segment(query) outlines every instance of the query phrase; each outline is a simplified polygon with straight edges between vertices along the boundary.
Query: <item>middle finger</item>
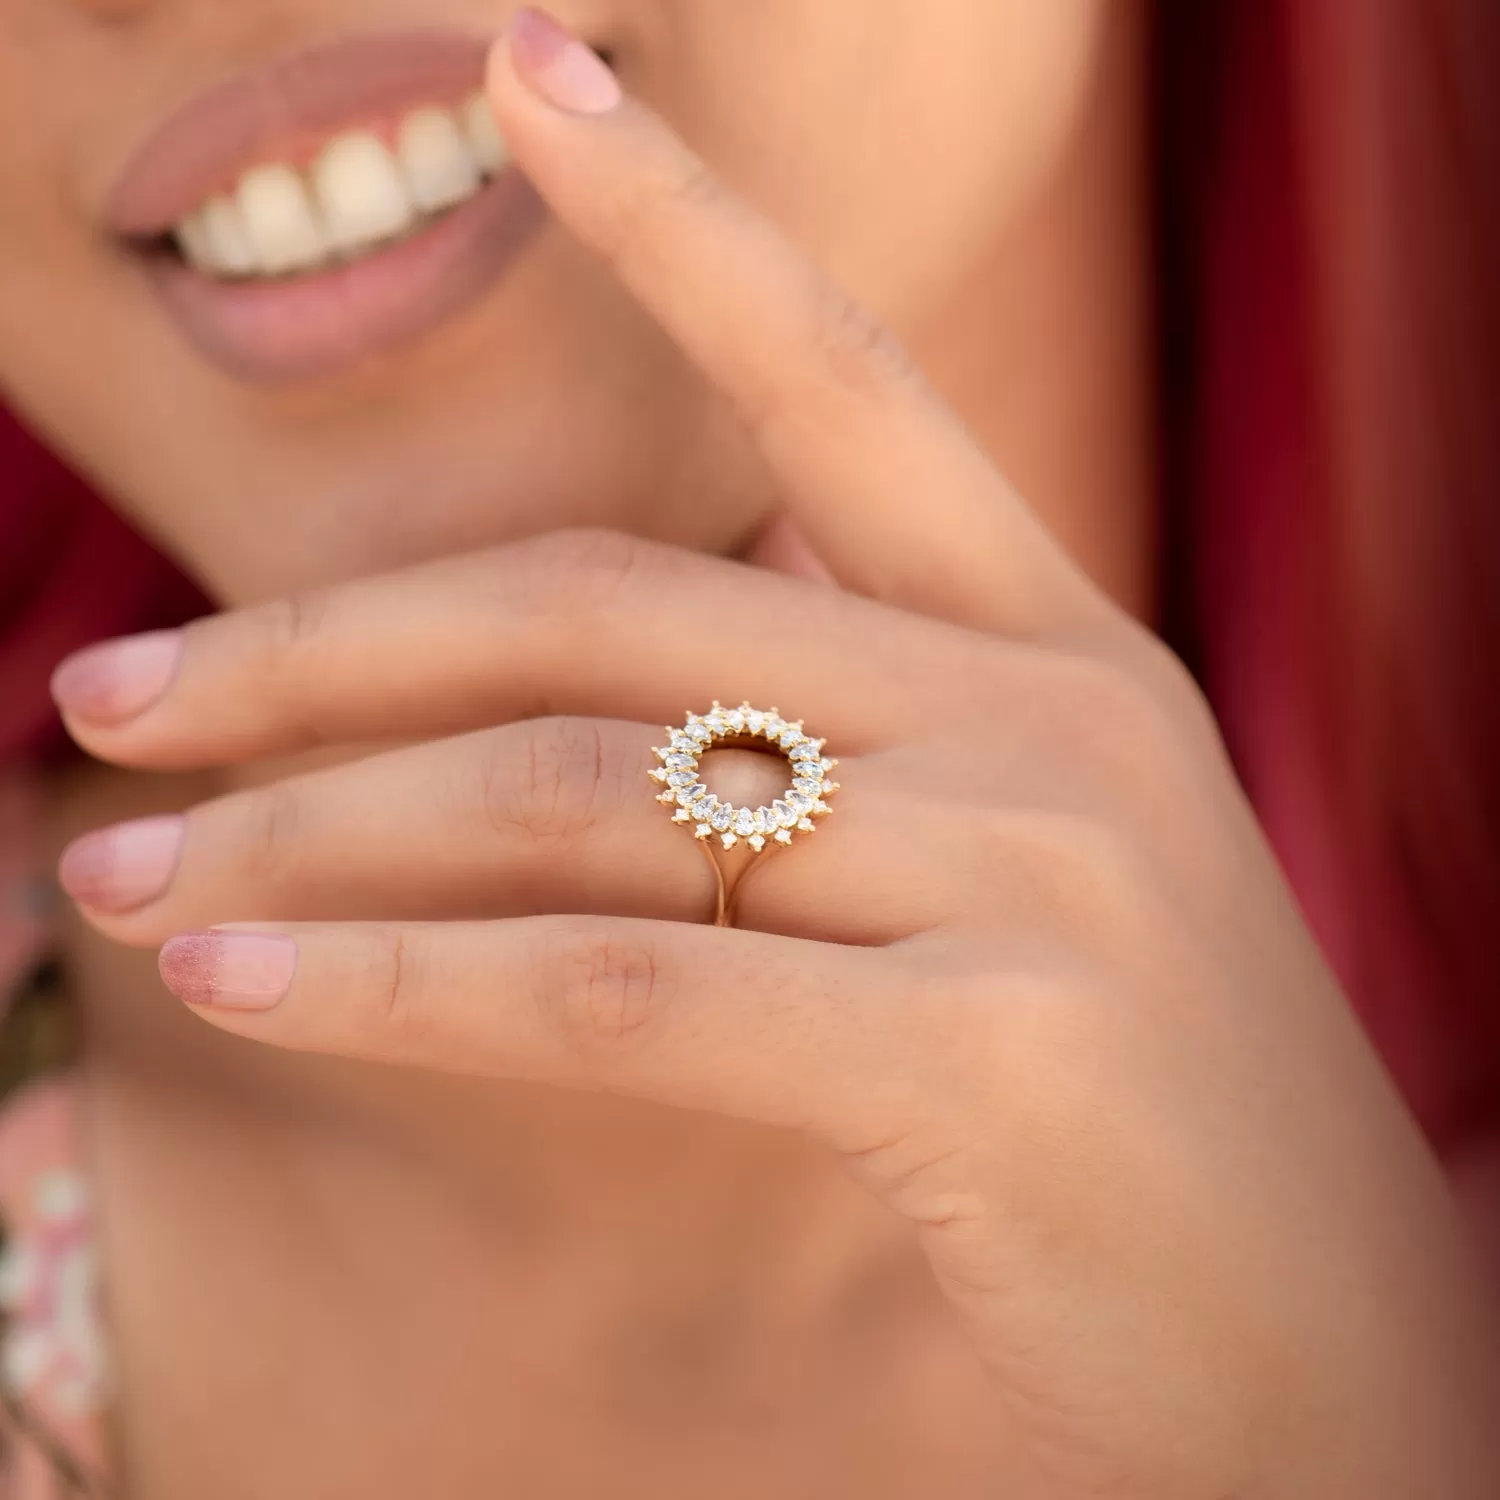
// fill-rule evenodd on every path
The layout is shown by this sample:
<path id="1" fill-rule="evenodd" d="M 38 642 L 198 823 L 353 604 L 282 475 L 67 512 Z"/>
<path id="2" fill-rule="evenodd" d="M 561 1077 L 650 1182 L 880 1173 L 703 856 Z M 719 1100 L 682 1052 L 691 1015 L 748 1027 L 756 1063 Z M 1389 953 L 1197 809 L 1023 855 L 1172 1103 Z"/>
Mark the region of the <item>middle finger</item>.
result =
<path id="1" fill-rule="evenodd" d="M 60 668 L 56 689 L 74 738 L 98 757 L 133 766 L 180 769 L 286 754 L 321 744 L 434 737 L 541 714 L 586 713 L 664 722 L 679 717 L 685 704 L 747 699 L 799 715 L 817 705 L 817 729 L 852 751 L 887 742 L 919 707 L 931 707 L 962 685 L 984 638 L 816 584 L 612 533 L 564 532 L 201 620 L 177 637 L 94 647 Z M 146 671 L 146 693 L 119 676 Z"/>

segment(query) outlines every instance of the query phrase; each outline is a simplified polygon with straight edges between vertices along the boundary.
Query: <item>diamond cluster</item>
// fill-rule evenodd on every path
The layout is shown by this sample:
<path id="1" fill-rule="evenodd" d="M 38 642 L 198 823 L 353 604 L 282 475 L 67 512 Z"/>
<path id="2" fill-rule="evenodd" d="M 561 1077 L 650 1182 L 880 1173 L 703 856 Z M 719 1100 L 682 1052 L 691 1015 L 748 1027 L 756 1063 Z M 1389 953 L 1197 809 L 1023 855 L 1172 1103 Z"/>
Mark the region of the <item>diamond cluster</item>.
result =
<path id="1" fill-rule="evenodd" d="M 682 728 L 668 728 L 668 745 L 654 749 L 663 764 L 647 773 L 665 787 L 656 800 L 675 808 L 674 821 L 693 825 L 698 840 L 718 836 L 726 850 L 744 841 L 757 854 L 772 844 L 790 844 L 796 831 L 814 832 L 816 819 L 832 811 L 826 800 L 840 789 L 830 776 L 838 761 L 822 756 L 825 741 L 804 735 L 802 723 L 786 721 L 775 708 L 764 712 L 744 703 L 730 710 L 715 702 L 707 715 L 690 714 Z M 719 742 L 763 738 L 786 754 L 792 774 L 791 785 L 769 805 L 752 809 L 723 802 L 702 783 L 699 768 L 701 754 Z"/>

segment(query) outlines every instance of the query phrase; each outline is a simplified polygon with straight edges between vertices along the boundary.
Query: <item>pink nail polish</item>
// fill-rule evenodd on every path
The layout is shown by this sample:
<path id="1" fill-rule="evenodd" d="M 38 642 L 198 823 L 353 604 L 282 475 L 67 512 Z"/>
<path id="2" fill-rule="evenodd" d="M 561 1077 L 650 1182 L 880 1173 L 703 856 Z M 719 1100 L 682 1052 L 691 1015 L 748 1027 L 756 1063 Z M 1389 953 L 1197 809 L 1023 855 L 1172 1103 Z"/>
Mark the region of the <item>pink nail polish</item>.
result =
<path id="1" fill-rule="evenodd" d="M 513 18 L 508 35 L 511 56 L 517 76 L 543 98 L 563 110 L 582 115 L 605 115 L 618 107 L 623 97 L 620 85 L 612 70 L 596 53 L 552 17 L 531 7 L 523 7 Z"/>
<path id="2" fill-rule="evenodd" d="M 179 630 L 152 632 L 88 647 L 65 659 L 54 672 L 51 686 L 54 700 L 64 712 L 79 719 L 103 726 L 119 725 L 137 716 L 161 697 L 174 677 L 182 652 L 183 637 Z"/>
<path id="3" fill-rule="evenodd" d="M 81 904 L 106 914 L 124 914 L 162 896 L 176 871 L 185 832 L 185 819 L 180 816 L 164 816 L 123 823 L 87 834 L 72 842 L 64 851 L 58 865 L 58 880 L 68 895 Z"/>
<path id="4" fill-rule="evenodd" d="M 179 998 L 192 1005 L 246 1011 L 265 1011 L 278 1004 L 289 988 L 297 965 L 296 943 L 284 935 L 213 931 L 174 937 L 162 947 L 158 964 L 163 981 Z"/>

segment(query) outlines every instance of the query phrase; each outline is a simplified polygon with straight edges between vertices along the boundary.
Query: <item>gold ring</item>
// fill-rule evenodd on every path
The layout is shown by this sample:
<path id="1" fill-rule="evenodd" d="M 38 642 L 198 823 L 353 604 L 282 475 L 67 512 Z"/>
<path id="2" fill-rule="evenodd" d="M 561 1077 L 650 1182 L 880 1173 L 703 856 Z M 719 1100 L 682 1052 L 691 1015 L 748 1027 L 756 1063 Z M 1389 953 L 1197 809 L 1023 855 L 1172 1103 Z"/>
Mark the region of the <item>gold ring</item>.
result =
<path id="1" fill-rule="evenodd" d="M 823 755 L 825 741 L 805 734 L 801 721 L 788 721 L 774 708 L 764 712 L 745 703 L 729 710 L 716 701 L 707 714 L 689 714 L 681 728 L 667 727 L 668 743 L 654 751 L 663 764 L 647 773 L 665 787 L 656 800 L 674 808 L 673 821 L 691 827 L 719 877 L 719 908 L 716 925 L 728 925 L 728 905 L 721 867 L 707 846 L 716 837 L 727 852 L 743 842 L 756 854 L 792 843 L 797 834 L 815 832 L 816 820 L 832 811 L 827 801 L 840 787 L 829 775 L 839 762 Z M 768 805 L 740 808 L 718 798 L 701 779 L 700 756 L 717 745 L 741 743 L 764 740 L 785 754 L 793 777 L 788 788 Z"/>

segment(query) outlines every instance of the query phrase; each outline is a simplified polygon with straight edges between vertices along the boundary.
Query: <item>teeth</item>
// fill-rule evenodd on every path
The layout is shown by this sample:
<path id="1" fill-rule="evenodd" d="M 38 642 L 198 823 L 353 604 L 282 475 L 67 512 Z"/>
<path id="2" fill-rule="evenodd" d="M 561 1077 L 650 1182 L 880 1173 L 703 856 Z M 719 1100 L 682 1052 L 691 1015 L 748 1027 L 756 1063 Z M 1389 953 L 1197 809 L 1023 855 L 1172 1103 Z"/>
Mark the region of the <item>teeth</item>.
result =
<path id="1" fill-rule="evenodd" d="M 174 235 L 186 263 L 211 277 L 277 276 L 307 271 L 358 255 L 421 227 L 425 216 L 447 210 L 475 195 L 486 180 L 509 165 L 510 158 L 483 95 L 476 94 L 456 108 L 428 107 L 414 111 L 399 122 L 394 152 L 370 131 L 349 132 L 332 139 L 305 174 L 286 162 L 262 164 L 245 173 L 232 194 L 214 197 L 176 225 Z"/>
<path id="2" fill-rule="evenodd" d="M 269 276 L 305 269 L 320 263 L 327 254 L 327 244 L 319 227 L 304 179 L 292 168 L 281 164 L 254 168 L 241 179 L 237 194 L 238 206 L 260 270 Z"/>
<path id="3" fill-rule="evenodd" d="M 201 272 L 212 272 L 216 265 L 204 220 L 206 209 L 183 220 L 177 227 L 175 233 L 179 248 L 187 263 Z"/>
<path id="4" fill-rule="evenodd" d="M 186 262 L 204 274 L 226 276 L 247 274 L 256 269 L 256 257 L 248 239 L 238 207 L 227 198 L 220 197 L 210 201 L 197 213 L 180 222 L 175 231 L 177 242 Z"/>
<path id="5" fill-rule="evenodd" d="M 492 111 L 484 95 L 476 94 L 465 103 L 462 113 L 465 132 L 482 171 L 492 175 L 504 169 L 510 163 L 510 153 L 500 133 Z"/>
<path id="6" fill-rule="evenodd" d="M 412 114 L 402 124 L 398 134 L 398 153 L 412 199 L 419 210 L 434 211 L 449 207 L 470 197 L 477 191 L 481 181 L 481 168 L 474 149 L 465 138 L 453 116 L 440 109 L 428 109 Z"/>
<path id="7" fill-rule="evenodd" d="M 417 211 L 390 151 L 371 133 L 340 136 L 325 149 L 313 169 L 314 195 L 321 213 L 322 228 L 330 245 L 341 250 L 354 250 L 399 234 L 410 226 Z"/>

